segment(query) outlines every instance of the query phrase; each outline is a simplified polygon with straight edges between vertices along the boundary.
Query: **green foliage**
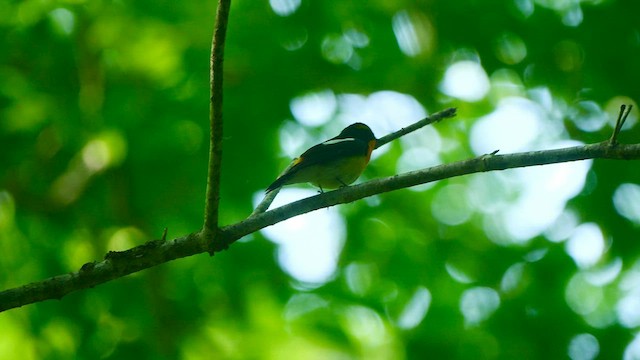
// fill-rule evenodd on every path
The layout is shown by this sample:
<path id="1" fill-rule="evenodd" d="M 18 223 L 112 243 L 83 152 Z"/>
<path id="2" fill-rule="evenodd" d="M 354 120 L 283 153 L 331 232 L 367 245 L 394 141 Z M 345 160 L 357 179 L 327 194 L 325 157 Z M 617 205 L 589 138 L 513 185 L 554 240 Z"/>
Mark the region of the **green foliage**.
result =
<path id="1" fill-rule="evenodd" d="M 635 162 L 596 161 L 467 176 L 387 194 L 310 214 L 252 235 L 212 258 L 202 255 L 183 259 L 62 298 L 0 314 L 0 358 L 41 359 L 253 359 L 422 359 L 639 358 L 640 301 L 638 227 L 640 223 L 640 173 Z M 609 138 L 619 105 L 639 99 L 640 28 L 636 25 L 640 5 L 633 0 L 569 1 L 520 0 L 506 1 L 236 1 L 232 3 L 225 60 L 224 129 L 221 224 L 230 224 L 250 215 L 252 204 L 290 159 L 306 147 L 336 134 L 345 124 L 365 120 L 379 137 L 445 107 L 458 106 L 458 117 L 420 130 L 378 150 L 362 179 L 370 179 L 499 150 L 503 153 L 601 141 Z M 0 288 L 6 289 L 74 270 L 112 250 L 123 250 L 160 236 L 166 226 L 172 238 L 201 228 L 208 147 L 209 55 L 215 10 L 214 2 L 135 1 L 25 1 L 0 3 L 0 254 Z M 635 109 L 619 140 L 628 143 L 640 140 Z M 306 250 L 316 251 L 325 268 L 296 258 Z M 323 258 L 328 245 L 334 257 Z"/>

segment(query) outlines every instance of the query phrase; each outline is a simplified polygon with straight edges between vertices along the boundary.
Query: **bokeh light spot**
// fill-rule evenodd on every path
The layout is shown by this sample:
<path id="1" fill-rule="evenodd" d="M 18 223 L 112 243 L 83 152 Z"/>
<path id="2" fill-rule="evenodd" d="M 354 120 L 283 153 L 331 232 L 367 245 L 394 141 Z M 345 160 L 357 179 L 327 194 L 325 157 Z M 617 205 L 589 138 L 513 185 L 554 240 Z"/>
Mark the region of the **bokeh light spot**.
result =
<path id="1" fill-rule="evenodd" d="M 586 333 L 574 336 L 569 343 L 568 352 L 570 359 L 575 360 L 591 360 L 595 359 L 598 355 L 600 351 L 599 343 L 596 337 L 590 334 Z"/>
<path id="2" fill-rule="evenodd" d="M 376 269 L 375 265 L 372 265 L 355 262 L 348 265 L 345 269 L 345 279 L 348 287 L 351 292 L 359 296 L 363 296 L 368 293 L 374 282 L 374 270 Z"/>
<path id="3" fill-rule="evenodd" d="M 500 306 L 500 298 L 497 292 L 491 288 L 483 287 L 474 287 L 463 292 L 460 302 L 460 310 L 464 317 L 466 325 L 476 325 L 489 318 Z"/>
<path id="4" fill-rule="evenodd" d="M 570 308 L 576 313 L 582 315 L 588 315 L 594 311 L 601 303 L 604 297 L 603 290 L 601 287 L 590 284 L 582 273 L 576 273 L 571 278 L 565 289 L 565 299 Z"/>
<path id="5" fill-rule="evenodd" d="M 295 13 L 301 4 L 301 0 L 269 0 L 269 3 L 272 9 L 277 15 L 285 17 Z"/>
<path id="6" fill-rule="evenodd" d="M 607 123 L 608 116 L 597 103 L 593 101 L 580 101 L 577 105 L 572 108 L 569 113 L 569 117 L 578 128 L 587 132 L 593 132 L 598 131 L 604 127 Z"/>
<path id="7" fill-rule="evenodd" d="M 538 136 L 541 128 L 542 114 L 541 110 L 538 105 L 527 99 L 518 97 L 511 97 L 501 100 L 493 112 L 477 120 L 474 124 L 471 130 L 470 140 L 472 149 L 476 155 L 483 155 L 499 149 L 501 153 L 508 153 L 521 151 L 529 149 Z"/>
<path id="8" fill-rule="evenodd" d="M 447 185 L 437 192 L 431 204 L 431 209 L 434 217 L 440 222 L 449 225 L 459 225 L 469 220 L 472 214 L 472 211 L 467 200 L 467 190 L 465 186 L 458 184 L 454 184 L 450 185 Z"/>
<path id="9" fill-rule="evenodd" d="M 0 193 L 0 230 L 9 229 L 14 225 L 15 211 L 15 201 L 12 195 L 7 191 L 2 190 Z"/>
<path id="10" fill-rule="evenodd" d="M 65 35 L 69 35 L 73 32 L 75 25 L 76 20 L 74 13 L 67 9 L 63 8 L 58 8 L 50 11 L 50 16 L 54 24 L 56 29 L 60 32 Z"/>
<path id="11" fill-rule="evenodd" d="M 414 328 L 420 324 L 426 315 L 430 306 L 432 297 L 430 291 L 424 287 L 419 287 L 415 292 L 403 310 L 398 320 L 398 326 L 405 330 Z"/>
<path id="12" fill-rule="evenodd" d="M 490 89 L 490 84 L 489 79 L 485 71 L 478 62 L 468 60 L 464 60 L 451 65 L 446 69 L 444 77 L 440 86 L 440 90 L 446 95 L 466 101 L 473 102 L 483 99 L 488 93 Z"/>
<path id="13" fill-rule="evenodd" d="M 640 224 L 640 185 L 629 183 L 623 183 L 614 191 L 613 200 L 614 206 L 617 212 L 629 220 L 637 224 Z"/>
<path id="14" fill-rule="evenodd" d="M 474 278 L 450 262 L 446 262 L 445 264 L 445 268 L 450 277 L 456 281 L 463 284 L 469 284 L 476 280 L 474 280 Z"/>
<path id="15" fill-rule="evenodd" d="M 505 293 L 509 293 L 513 292 L 520 286 L 523 276 L 525 267 L 525 263 L 519 262 L 509 267 L 505 272 L 502 278 L 500 287 L 501 291 Z"/>
<path id="16" fill-rule="evenodd" d="M 297 121 L 306 126 L 316 127 L 325 124 L 335 113 L 337 106 L 337 102 L 334 93 L 330 90 L 322 90 L 324 91 L 315 92 L 294 98 L 290 103 L 290 110 Z"/>
<path id="17" fill-rule="evenodd" d="M 603 254 L 605 249 L 605 243 L 602 232 L 596 223 L 586 223 L 580 225 L 576 228 L 566 244 L 566 251 L 573 259 L 580 268 L 590 268 L 598 262 Z"/>
<path id="18" fill-rule="evenodd" d="M 516 34 L 507 32 L 498 37 L 495 44 L 495 52 L 498 59 L 508 65 L 514 65 L 520 63 L 527 56 L 527 48 L 525 42 Z"/>
<path id="19" fill-rule="evenodd" d="M 624 360 L 636 360 L 640 359 L 640 333 L 637 333 L 634 338 L 627 346 L 624 352 L 623 359 Z"/>
<path id="20" fill-rule="evenodd" d="M 344 221 L 336 208 L 332 207 L 323 210 L 297 216 L 261 230 L 264 236 L 278 245 L 278 261 L 282 269 L 297 280 L 302 282 L 309 286 L 319 286 L 332 278 L 337 270 L 337 262 L 345 240 L 346 231 Z M 286 188 L 281 190 L 271 207 L 275 207 L 317 194 L 316 191 L 291 188 Z M 258 204 L 264 194 L 258 192 L 254 197 L 254 205 Z"/>
<path id="21" fill-rule="evenodd" d="M 434 46 L 434 28 L 427 17 L 420 13 L 403 10 L 394 15 L 392 21 L 392 28 L 401 51 L 406 55 L 412 57 L 422 54 L 430 54 Z"/>
<path id="22" fill-rule="evenodd" d="M 321 49 L 323 57 L 330 62 L 336 64 L 340 64 L 347 63 L 351 59 L 354 54 L 354 50 L 352 45 L 343 35 L 337 34 L 331 34 L 324 37 L 321 45 Z"/>

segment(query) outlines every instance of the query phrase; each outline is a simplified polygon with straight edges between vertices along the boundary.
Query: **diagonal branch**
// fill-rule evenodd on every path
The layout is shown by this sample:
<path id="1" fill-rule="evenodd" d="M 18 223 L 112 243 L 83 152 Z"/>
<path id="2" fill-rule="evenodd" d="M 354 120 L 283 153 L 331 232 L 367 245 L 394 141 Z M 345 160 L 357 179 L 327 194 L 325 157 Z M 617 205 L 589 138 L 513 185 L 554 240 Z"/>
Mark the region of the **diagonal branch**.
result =
<path id="1" fill-rule="evenodd" d="M 427 125 L 437 122 L 444 119 L 449 118 L 456 116 L 456 108 L 448 108 L 425 118 L 407 127 L 377 139 L 376 144 L 376 149 L 387 143 L 421 128 Z"/>
<path id="2" fill-rule="evenodd" d="M 219 0 L 216 16 L 216 23 L 212 43 L 210 63 L 210 147 L 206 194 L 203 233 L 203 241 L 211 241 L 218 228 L 222 151 L 223 127 L 223 115 L 222 111 L 223 97 L 223 66 L 224 50 L 230 5 L 230 0 Z"/>
<path id="3" fill-rule="evenodd" d="M 203 236 L 199 232 L 167 241 L 155 240 L 123 252 L 110 252 L 102 261 L 85 264 L 79 271 L 59 276 L 0 292 L 0 312 L 9 309 L 49 299 L 59 299 L 68 293 L 92 287 L 120 277 L 176 259 L 209 251 L 213 253 L 221 251 L 239 239 L 258 230 L 290 218 L 322 208 L 355 201 L 370 196 L 452 177 L 481 172 L 598 158 L 624 160 L 640 159 L 640 144 L 612 146 L 608 140 L 600 143 L 561 149 L 529 152 L 504 155 L 488 155 L 375 180 L 325 193 L 291 203 L 281 207 L 250 217 L 243 221 L 221 228 L 218 233 L 219 239 L 208 249 L 201 246 Z"/>

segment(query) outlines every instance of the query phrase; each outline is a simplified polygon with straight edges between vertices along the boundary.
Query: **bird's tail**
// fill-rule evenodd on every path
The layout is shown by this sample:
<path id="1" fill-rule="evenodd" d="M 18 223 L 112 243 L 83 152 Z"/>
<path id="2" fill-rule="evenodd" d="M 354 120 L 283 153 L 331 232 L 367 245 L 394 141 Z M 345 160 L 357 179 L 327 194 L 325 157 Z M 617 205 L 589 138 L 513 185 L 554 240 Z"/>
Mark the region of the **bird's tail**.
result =
<path id="1" fill-rule="evenodd" d="M 285 183 L 286 179 L 284 178 L 287 177 L 283 175 L 275 180 L 272 184 L 268 186 L 265 192 L 268 193 L 278 188 L 282 187 Z"/>

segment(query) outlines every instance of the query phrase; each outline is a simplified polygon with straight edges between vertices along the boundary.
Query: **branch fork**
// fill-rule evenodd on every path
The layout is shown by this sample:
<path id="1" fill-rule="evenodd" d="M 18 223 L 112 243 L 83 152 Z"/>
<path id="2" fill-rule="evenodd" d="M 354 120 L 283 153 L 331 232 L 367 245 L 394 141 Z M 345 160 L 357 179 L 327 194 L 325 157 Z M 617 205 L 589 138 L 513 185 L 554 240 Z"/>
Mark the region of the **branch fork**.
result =
<path id="1" fill-rule="evenodd" d="M 620 106 L 620 110 L 618 116 L 611 138 L 609 140 L 609 145 L 612 146 L 618 145 L 617 138 L 623 126 L 633 107 L 633 105 L 624 105 L 624 104 Z"/>

